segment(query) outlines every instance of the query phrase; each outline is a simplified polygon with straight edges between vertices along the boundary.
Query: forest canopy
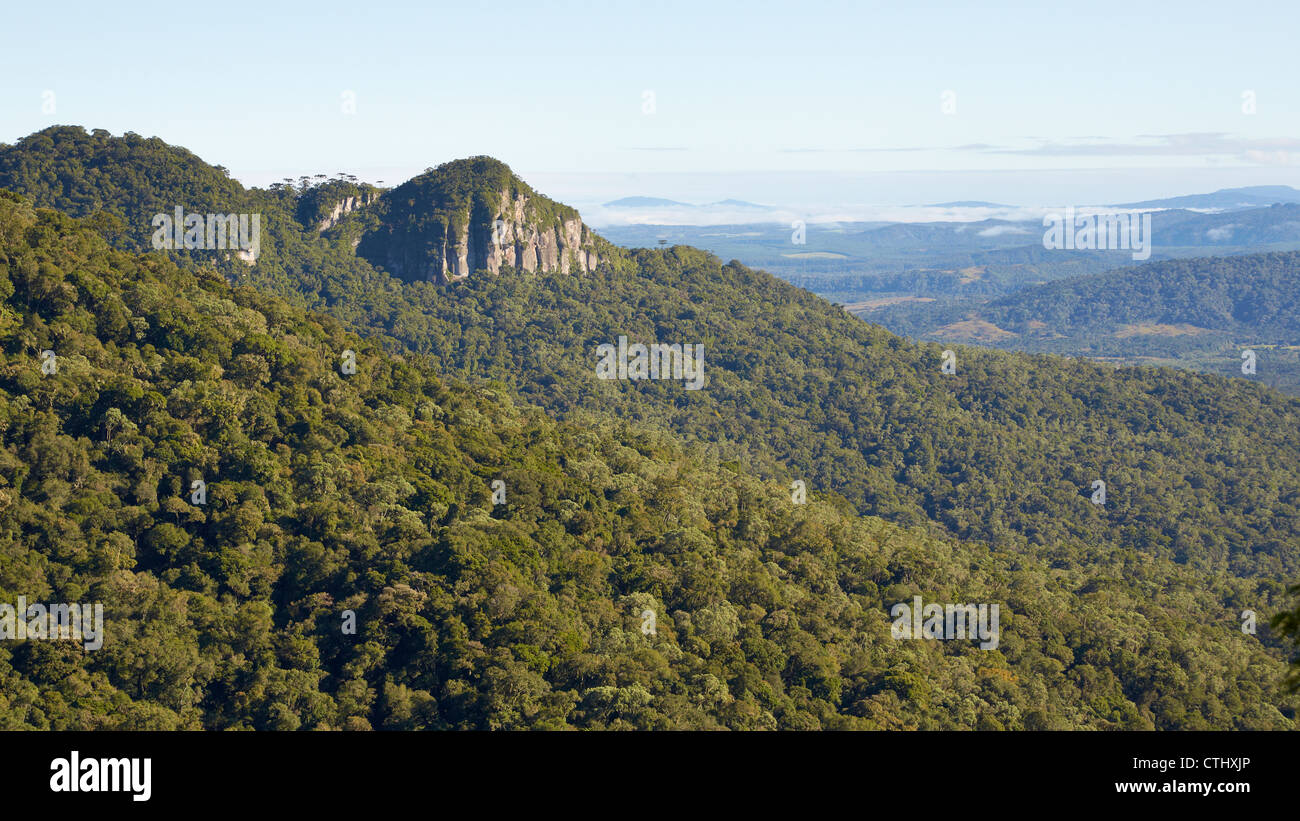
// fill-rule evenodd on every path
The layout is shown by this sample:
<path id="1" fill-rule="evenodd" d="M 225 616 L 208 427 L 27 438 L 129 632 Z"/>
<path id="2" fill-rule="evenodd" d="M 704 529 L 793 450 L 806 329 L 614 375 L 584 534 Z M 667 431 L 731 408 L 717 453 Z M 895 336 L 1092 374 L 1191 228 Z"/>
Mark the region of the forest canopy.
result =
<path id="1" fill-rule="evenodd" d="M 956 375 L 942 373 L 940 346 L 910 343 L 768 275 L 687 247 L 607 251 L 594 273 L 477 275 L 448 287 L 399 281 L 354 255 L 352 239 L 383 211 L 358 210 L 321 233 L 297 190 L 215 189 L 214 210 L 237 199 L 263 210 L 271 239 L 255 266 L 198 253 L 136 253 L 127 203 L 143 202 L 131 174 L 92 174 L 105 149 L 44 163 L 37 143 L 0 149 L 0 184 L 27 193 L 0 201 L 3 454 L 0 468 L 1 594 L 106 602 L 110 635 L 99 653 L 59 643 L 0 644 L 0 720 L 13 727 L 277 727 L 1294 728 L 1296 700 L 1281 688 L 1290 649 L 1267 621 L 1294 606 L 1285 588 L 1300 574 L 1298 403 L 1254 383 L 1156 368 L 1115 369 L 1072 359 L 956 347 Z M 998 647 L 891 639 L 889 608 L 917 595 L 944 602 L 1000 602 L 1004 634 Z M 666 382 L 606 382 L 595 378 L 595 347 L 619 338 L 704 345 L 708 385 L 697 392 Z M 77 201 L 63 200 L 49 173 L 81 175 Z M 174 151 L 144 140 L 130 162 L 150 165 Z M 809 504 L 791 504 L 791 481 L 807 482 Z M 1259 611 L 1259 633 L 1242 632 L 1242 611 Z M 41 351 L 56 351 L 58 374 L 41 373 Z M 357 635 L 340 632 L 342 610 L 357 614 Z M 206 505 L 188 500 L 193 481 L 206 482 Z M 1096 479 L 1107 483 L 1105 506 L 1088 498 Z M 32 205 L 79 208 L 83 221 Z M 492 481 L 504 481 L 507 504 L 493 504 Z M 340 356 L 351 350 L 357 373 L 340 372 Z M 655 633 L 642 632 L 644 611 L 655 613 Z"/>

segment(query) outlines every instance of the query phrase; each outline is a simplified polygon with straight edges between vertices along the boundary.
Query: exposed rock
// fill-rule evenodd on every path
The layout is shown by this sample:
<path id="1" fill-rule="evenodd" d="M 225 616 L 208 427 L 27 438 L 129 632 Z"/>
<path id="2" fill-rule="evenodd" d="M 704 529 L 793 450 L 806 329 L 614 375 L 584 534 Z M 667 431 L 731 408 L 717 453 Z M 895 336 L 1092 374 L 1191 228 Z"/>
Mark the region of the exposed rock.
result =
<path id="1" fill-rule="evenodd" d="M 337 225 L 344 215 L 371 203 L 378 198 L 378 192 L 368 192 L 358 196 L 346 196 L 335 203 L 328 216 L 321 221 L 317 227 L 318 232 L 323 232 Z"/>
<path id="2" fill-rule="evenodd" d="M 505 267 L 532 272 L 585 272 L 594 269 L 599 261 L 595 236 L 575 210 L 536 194 L 502 164 L 487 157 L 448 163 L 387 193 L 380 203 L 380 226 L 364 236 L 357 253 L 404 279 L 448 283 L 468 277 L 473 272 L 483 270 L 498 274 Z"/>
<path id="3" fill-rule="evenodd" d="M 250 250 L 235 249 L 233 252 L 234 257 L 245 263 L 246 265 L 253 266 L 256 262 L 256 251 Z M 223 259 L 227 261 L 231 259 L 231 252 L 224 255 Z"/>

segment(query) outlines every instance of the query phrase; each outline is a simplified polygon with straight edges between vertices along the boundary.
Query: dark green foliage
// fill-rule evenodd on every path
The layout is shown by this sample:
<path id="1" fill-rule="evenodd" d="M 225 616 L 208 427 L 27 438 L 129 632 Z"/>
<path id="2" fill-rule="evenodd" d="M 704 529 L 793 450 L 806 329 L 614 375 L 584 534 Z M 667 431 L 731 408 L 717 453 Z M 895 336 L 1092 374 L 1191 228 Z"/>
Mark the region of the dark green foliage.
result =
<path id="1" fill-rule="evenodd" d="M 672 427 L 766 475 L 789 469 L 816 486 L 840 492 L 861 510 L 912 524 L 936 520 L 957 536 L 1081 557 L 1124 547 L 1215 572 L 1278 578 L 1299 572 L 1300 496 L 1277 476 L 1300 478 L 1300 443 L 1293 434 L 1300 412 L 1295 402 L 1244 382 L 1151 369 L 1117 370 L 1084 362 L 960 349 L 958 376 L 941 375 L 939 347 L 911 345 L 778 280 L 688 248 L 636 252 L 590 275 L 474 277 L 449 289 L 414 284 L 390 297 L 358 287 L 358 300 L 331 309 L 357 327 L 372 323 L 463 377 L 502 380 L 539 405 L 561 414 L 583 407 Z M 707 388 L 690 393 L 674 382 L 603 382 L 595 379 L 596 346 L 622 334 L 633 340 L 705 344 Z M 1111 503 L 1101 510 L 1087 502 L 1092 480 L 1108 481 Z"/>
<path id="2" fill-rule="evenodd" d="M 54 126 L 19 140 L 14 146 L 0 145 L 0 187 L 25 192 L 35 203 L 81 217 L 103 212 L 117 216 L 123 224 L 122 246 L 139 250 L 147 249 L 153 230 L 151 219 L 157 213 L 171 214 L 177 205 L 194 212 L 237 213 L 249 211 L 244 186 L 227 176 L 224 169 L 209 165 L 187 150 L 170 145 L 157 138 L 144 138 L 130 132 L 119 138 L 100 128 L 89 132 L 78 126 Z"/>
<path id="3" fill-rule="evenodd" d="M 1227 376 L 1242 377 L 1240 353 L 1245 349 L 1255 349 L 1261 361 L 1251 378 L 1295 394 L 1300 392 L 1300 309 L 1295 298 L 1300 289 L 1300 251 L 1161 261 L 1098 275 L 1075 277 L 1047 283 L 983 304 L 971 302 L 943 305 L 902 305 L 863 315 L 895 331 L 921 339 L 948 342 L 965 341 L 957 323 L 978 319 L 1010 333 L 986 342 L 1002 349 L 1082 355 L 1123 363 L 1174 365 Z"/>
<path id="4" fill-rule="evenodd" d="M 354 208 L 363 207 L 380 196 L 380 189 L 364 184 L 360 184 L 340 179 L 335 179 L 309 188 L 301 192 L 297 204 L 297 220 L 306 230 L 328 228 L 331 221 L 337 221 L 342 214 L 342 204 L 350 200 Z"/>
<path id="5" fill-rule="evenodd" d="M 439 280 L 445 263 L 450 262 L 460 250 L 467 254 L 470 266 L 481 267 L 478 255 L 488 244 L 494 218 L 500 214 L 514 220 L 516 203 L 523 203 L 520 221 L 539 233 L 555 234 L 565 221 L 579 220 L 578 211 L 538 195 L 503 163 L 487 156 L 449 162 L 406 182 L 389 192 L 376 206 L 356 250 L 360 256 L 408 281 Z"/>
<path id="6" fill-rule="evenodd" d="M 381 339 L 363 344 L 334 323 L 241 287 L 225 297 L 264 319 L 211 308 L 226 285 L 197 259 L 121 258 L 58 278 L 42 268 L 65 240 L 44 236 L 10 275 L 14 381 L 0 386 L 54 419 L 26 461 L 68 486 L 103 473 L 138 495 L 104 494 L 92 505 L 132 507 L 100 530 L 134 539 L 134 568 L 172 590 L 212 598 L 211 612 L 317 637 L 321 697 L 357 706 L 304 715 L 295 704 L 257 707 L 240 682 L 202 686 L 210 699 L 183 719 L 208 726 L 774 726 L 1292 727 L 1295 703 L 1279 695 L 1285 651 L 1265 627 L 1257 638 L 1240 632 L 1241 610 L 1276 613 L 1299 562 L 1297 404 L 1257 385 L 1154 369 L 1111 369 L 1078 361 L 959 348 L 957 377 L 940 375 L 938 346 L 911 344 L 767 275 L 689 248 L 608 253 L 596 273 L 475 275 L 449 288 L 396 281 L 354 256 L 345 231 L 382 224 L 380 209 L 365 209 L 330 231 L 286 230 L 240 278 Z M 887 608 L 918 593 L 929 600 L 1003 602 L 1005 640 L 997 651 L 889 639 Z M 597 381 L 595 345 L 617 339 L 704 344 L 708 387 L 686 392 L 678 382 Z M 193 470 L 239 483 L 263 518 L 223 543 L 208 533 L 221 498 L 199 516 L 177 496 Z M 111 358 L 75 394 L 44 396 L 33 356 L 70 338 Z M 365 663 L 336 646 L 338 602 L 377 603 L 389 587 L 391 604 L 370 611 L 414 628 L 366 638 Z M 132 424 L 162 414 L 146 436 L 156 447 L 103 461 L 98 438 L 125 426 L 110 410 Z M 504 516 L 489 505 L 488 481 L 501 474 L 520 494 Z M 670 650 L 642 640 L 635 614 L 653 606 Z M 337 377 L 337 354 L 347 346 L 362 353 L 364 379 Z M 71 498 L 62 484 L 21 494 L 35 508 Z M 785 486 L 804 478 L 818 502 L 794 509 Z M 171 279 L 152 303 L 131 302 L 148 281 Z M 377 473 L 403 477 L 398 487 L 360 493 Z M 1107 507 L 1087 501 L 1092 480 L 1108 482 Z M 301 195 L 279 188 L 280 207 L 295 214 Z M 513 404 L 512 396 L 546 409 L 559 423 Z M 444 386 L 430 368 L 477 387 Z M 333 610 L 301 603 L 324 594 Z"/>
<path id="7" fill-rule="evenodd" d="M 559 424 L 494 390 L 444 383 L 420 359 L 389 356 L 325 318 L 305 314 L 256 291 L 185 273 L 160 256 L 117 253 L 72 219 L 0 198 L 0 289 L 5 292 L 0 385 L 0 601 L 104 601 L 108 632 L 102 650 L 88 653 L 72 642 L 0 644 L 0 725 L 10 728 L 914 728 L 1060 725 L 1086 727 L 1290 727 L 1294 705 L 1275 696 L 1281 662 L 1218 615 L 1188 625 L 1184 608 L 1217 608 L 1192 571 L 1129 553 L 1099 575 L 1051 568 L 1046 560 L 942 540 L 849 512 L 834 496 L 792 506 L 783 482 L 764 482 L 691 455 L 671 436 L 595 414 Z M 1001 646 L 984 652 L 967 642 L 894 641 L 887 609 L 916 593 L 937 601 L 1002 601 Z M 48 345 L 58 351 L 58 373 L 40 376 L 38 352 Z M 199 476 L 208 483 L 208 504 L 192 505 L 184 491 Z M 358 373 L 341 376 L 337 356 L 346 347 L 358 352 Z M 1140 594 L 1102 581 L 1113 572 L 1144 581 Z M 494 477 L 509 488 L 504 509 L 489 502 Z M 358 635 L 341 633 L 343 610 L 357 613 Z M 641 632 L 645 608 L 658 614 L 654 635 Z"/>

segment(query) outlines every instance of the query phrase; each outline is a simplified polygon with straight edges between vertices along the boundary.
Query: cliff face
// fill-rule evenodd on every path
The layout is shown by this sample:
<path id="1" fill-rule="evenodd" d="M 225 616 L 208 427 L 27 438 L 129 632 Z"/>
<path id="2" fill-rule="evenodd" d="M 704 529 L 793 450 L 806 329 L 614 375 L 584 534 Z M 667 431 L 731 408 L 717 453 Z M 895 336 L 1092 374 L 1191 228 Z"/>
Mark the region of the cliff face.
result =
<path id="1" fill-rule="evenodd" d="M 296 214 L 298 221 L 304 230 L 323 233 L 336 227 L 349 215 L 377 203 L 384 191 L 372 185 L 337 178 L 311 187 L 300 193 L 296 207 Z"/>
<path id="2" fill-rule="evenodd" d="M 463 278 L 475 270 L 485 269 L 498 274 L 504 265 L 527 271 L 584 271 L 595 268 L 597 258 L 591 233 L 578 216 L 562 217 L 551 224 L 543 224 L 529 212 L 530 198 L 522 193 L 511 197 L 509 191 L 502 191 L 496 207 L 490 210 L 491 219 L 478 224 L 468 222 L 446 249 L 444 269 L 437 274 L 445 281 Z"/>
<path id="3" fill-rule="evenodd" d="M 404 280 L 450 283 L 481 270 L 498 273 L 507 266 L 520 270 L 567 273 L 592 270 L 598 262 L 595 237 L 575 210 L 539 195 L 511 173 L 505 165 L 489 158 L 476 158 L 449 163 L 399 186 L 380 199 L 378 226 L 361 237 L 357 253 Z"/>
<path id="4" fill-rule="evenodd" d="M 378 193 L 367 192 L 360 195 L 346 196 L 336 201 L 328 215 L 323 218 L 317 226 L 317 232 L 323 232 L 333 227 L 347 214 L 369 204 L 378 198 Z"/>

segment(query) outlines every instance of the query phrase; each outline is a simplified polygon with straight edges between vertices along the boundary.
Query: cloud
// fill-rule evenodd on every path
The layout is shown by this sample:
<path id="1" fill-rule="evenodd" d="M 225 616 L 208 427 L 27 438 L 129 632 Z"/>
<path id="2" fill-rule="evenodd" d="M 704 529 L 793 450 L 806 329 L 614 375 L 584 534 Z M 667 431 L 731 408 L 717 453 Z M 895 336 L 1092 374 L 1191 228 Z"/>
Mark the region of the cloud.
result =
<path id="1" fill-rule="evenodd" d="M 1011 225 L 995 225 L 978 232 L 978 236 L 989 237 L 1000 236 L 1006 234 L 1029 234 L 1030 232 L 1022 228 Z"/>

